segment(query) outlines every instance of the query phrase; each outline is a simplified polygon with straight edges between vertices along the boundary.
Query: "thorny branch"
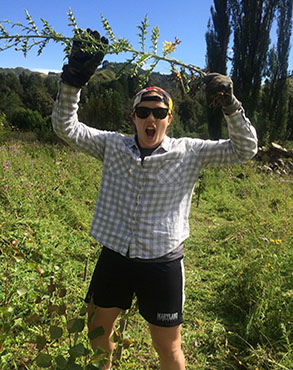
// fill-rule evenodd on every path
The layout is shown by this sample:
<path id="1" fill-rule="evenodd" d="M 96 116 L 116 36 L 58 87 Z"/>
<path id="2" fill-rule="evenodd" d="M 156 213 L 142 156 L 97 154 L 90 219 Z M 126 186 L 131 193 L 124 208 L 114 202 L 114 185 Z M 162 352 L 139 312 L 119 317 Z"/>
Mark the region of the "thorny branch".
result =
<path id="1" fill-rule="evenodd" d="M 26 56 L 31 49 L 36 48 L 39 56 L 50 41 L 63 44 L 66 57 L 70 55 L 73 42 L 78 41 L 84 45 L 84 51 L 93 54 L 102 49 L 105 55 L 128 53 L 132 54 L 131 58 L 127 59 L 124 67 L 121 72 L 128 66 L 131 66 L 131 76 L 138 75 L 140 79 L 141 85 L 145 84 L 148 80 L 152 72 L 159 62 L 163 61 L 170 64 L 173 78 L 179 82 L 183 92 L 186 93 L 199 89 L 202 84 L 202 80 L 205 75 L 205 70 L 190 64 L 186 64 L 176 59 L 169 58 L 168 55 L 175 51 L 180 42 L 175 36 L 175 42 L 165 41 L 163 44 L 162 56 L 158 54 L 158 47 L 159 29 L 156 25 L 152 30 L 150 41 L 151 45 L 149 53 L 146 49 L 146 44 L 149 25 L 147 15 L 138 27 L 139 33 L 137 34 L 140 40 L 141 50 L 137 50 L 131 45 L 129 41 L 123 38 L 117 39 L 109 23 L 105 17 L 101 16 L 103 27 L 110 41 L 108 45 L 98 41 L 85 30 L 79 28 L 74 15 L 70 8 L 68 14 L 68 26 L 72 28 L 73 33 L 73 37 L 69 37 L 57 32 L 49 25 L 47 21 L 41 18 L 42 28 L 39 29 L 27 10 L 25 10 L 27 24 L 18 23 L 14 23 L 8 20 L 0 21 L 0 52 L 2 51 L 13 48 L 17 51 L 21 51 Z M 5 25 L 12 29 L 16 28 L 20 33 L 10 34 Z M 145 73 L 139 75 L 139 68 L 144 68 Z M 176 68 L 179 67 L 180 71 Z"/>

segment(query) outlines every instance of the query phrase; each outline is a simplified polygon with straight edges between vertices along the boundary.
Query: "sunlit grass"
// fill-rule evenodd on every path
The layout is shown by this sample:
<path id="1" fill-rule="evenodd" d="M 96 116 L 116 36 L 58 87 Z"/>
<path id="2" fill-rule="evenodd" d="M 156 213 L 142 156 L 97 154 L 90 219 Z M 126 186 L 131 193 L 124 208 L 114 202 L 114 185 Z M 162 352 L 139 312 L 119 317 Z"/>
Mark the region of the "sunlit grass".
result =
<path id="1" fill-rule="evenodd" d="M 198 195 L 196 186 L 190 215 L 191 237 L 187 240 L 185 253 L 186 287 L 185 321 L 182 334 L 188 369 L 290 369 L 293 361 L 292 348 L 292 314 L 293 310 L 292 275 L 292 179 L 258 174 L 253 163 L 232 168 L 204 170 L 201 182 L 199 204 L 197 208 Z M 32 141 L 13 140 L 5 142 L 0 148 L 1 167 L 0 198 L 1 255 L 0 318 L 0 367 L 4 369 L 37 369 L 36 360 L 39 352 L 50 353 L 55 367 L 57 355 L 68 359 L 68 349 L 74 346 L 75 341 L 88 348 L 86 329 L 74 334 L 68 335 L 68 320 L 82 316 L 83 300 L 100 248 L 88 234 L 99 186 L 102 166 L 99 161 L 61 145 L 47 145 Z M 123 351 L 122 359 L 115 362 L 114 369 L 158 369 L 157 356 L 152 348 L 147 326 L 136 311 L 129 317 L 125 336 L 131 340 L 131 345 Z M 49 327 L 61 327 L 63 332 L 61 339 L 52 339 Z M 85 352 L 74 361 L 82 368 L 88 358 Z"/>

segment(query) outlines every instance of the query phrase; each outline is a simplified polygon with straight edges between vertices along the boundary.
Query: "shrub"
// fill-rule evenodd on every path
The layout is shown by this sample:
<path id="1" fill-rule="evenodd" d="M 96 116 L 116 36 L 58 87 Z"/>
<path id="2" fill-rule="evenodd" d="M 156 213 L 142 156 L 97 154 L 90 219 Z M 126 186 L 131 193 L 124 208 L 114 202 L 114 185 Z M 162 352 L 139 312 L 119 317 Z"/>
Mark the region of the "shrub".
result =
<path id="1" fill-rule="evenodd" d="M 12 113 L 11 120 L 12 125 L 19 129 L 24 130 L 33 130 L 37 128 L 41 128 L 45 123 L 44 119 L 38 111 L 34 111 L 29 109 L 22 108 L 18 108 Z"/>

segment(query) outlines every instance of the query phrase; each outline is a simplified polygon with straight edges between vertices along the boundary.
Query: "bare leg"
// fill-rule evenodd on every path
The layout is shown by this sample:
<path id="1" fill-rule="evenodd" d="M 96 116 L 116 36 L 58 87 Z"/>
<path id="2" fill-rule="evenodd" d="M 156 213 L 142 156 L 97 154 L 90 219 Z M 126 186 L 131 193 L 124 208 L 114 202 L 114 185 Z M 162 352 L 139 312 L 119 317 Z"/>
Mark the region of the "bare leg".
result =
<path id="1" fill-rule="evenodd" d="M 183 352 L 181 346 L 181 325 L 176 326 L 172 327 L 162 327 L 150 324 L 149 326 L 152 338 L 153 344 L 159 356 L 160 360 L 161 370 L 185 370 L 185 361 Z"/>
<path id="2" fill-rule="evenodd" d="M 94 351 L 98 348 L 101 348 L 110 354 L 110 363 L 102 370 L 106 370 L 110 368 L 112 359 L 112 355 L 115 345 L 111 340 L 110 340 L 114 330 L 115 324 L 121 310 L 120 308 L 103 308 L 96 306 L 92 304 L 89 304 L 88 309 L 88 328 L 89 332 L 97 327 L 102 326 L 104 330 L 104 335 L 100 336 L 90 342 Z"/>

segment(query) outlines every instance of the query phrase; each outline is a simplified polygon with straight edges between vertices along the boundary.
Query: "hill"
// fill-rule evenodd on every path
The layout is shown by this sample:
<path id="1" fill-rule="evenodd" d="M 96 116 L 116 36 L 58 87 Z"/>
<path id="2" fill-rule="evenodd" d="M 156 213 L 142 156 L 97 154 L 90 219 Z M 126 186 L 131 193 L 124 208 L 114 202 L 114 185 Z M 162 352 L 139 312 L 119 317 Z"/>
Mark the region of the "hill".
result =
<path id="1" fill-rule="evenodd" d="M 18 76 L 23 73 L 29 73 L 27 74 L 36 73 L 38 74 L 40 72 L 34 72 L 28 69 L 21 67 L 18 67 L 14 68 L 0 68 L 0 73 L 13 73 L 17 75 Z"/>

